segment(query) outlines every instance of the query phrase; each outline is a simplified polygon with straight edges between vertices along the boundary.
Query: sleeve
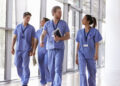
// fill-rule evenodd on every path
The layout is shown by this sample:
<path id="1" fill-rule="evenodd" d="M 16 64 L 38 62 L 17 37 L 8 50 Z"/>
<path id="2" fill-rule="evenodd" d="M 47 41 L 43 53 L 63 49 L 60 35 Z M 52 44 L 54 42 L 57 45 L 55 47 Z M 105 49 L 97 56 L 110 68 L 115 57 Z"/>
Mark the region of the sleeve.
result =
<path id="1" fill-rule="evenodd" d="M 65 21 L 65 33 L 68 32 L 70 32 L 69 28 L 67 23 Z"/>
<path id="2" fill-rule="evenodd" d="M 32 37 L 35 38 L 35 28 L 33 27 L 32 33 Z"/>
<path id="3" fill-rule="evenodd" d="M 76 42 L 79 42 L 79 32 L 78 30 L 76 37 Z"/>
<path id="4" fill-rule="evenodd" d="M 49 22 L 45 23 L 43 30 L 45 30 L 47 33 L 47 23 Z"/>
<path id="5" fill-rule="evenodd" d="M 37 39 L 39 39 L 37 35 L 37 31 L 35 34 L 35 39 L 39 40 Z"/>
<path id="6" fill-rule="evenodd" d="M 95 42 L 98 42 L 102 40 L 102 37 L 99 31 L 97 30 L 95 34 Z"/>
<path id="7" fill-rule="evenodd" d="M 18 34 L 17 31 L 17 27 L 16 27 L 13 33 L 16 35 Z"/>

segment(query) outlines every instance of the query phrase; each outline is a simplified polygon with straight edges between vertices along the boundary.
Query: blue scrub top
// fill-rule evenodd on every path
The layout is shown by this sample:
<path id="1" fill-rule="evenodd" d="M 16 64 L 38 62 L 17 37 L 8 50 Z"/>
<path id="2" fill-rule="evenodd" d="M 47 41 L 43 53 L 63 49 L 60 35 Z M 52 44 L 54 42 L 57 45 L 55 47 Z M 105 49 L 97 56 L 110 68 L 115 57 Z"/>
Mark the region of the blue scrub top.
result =
<path id="1" fill-rule="evenodd" d="M 40 47 L 40 37 L 42 33 L 43 29 L 42 27 L 41 29 L 37 30 L 35 38 L 38 40 L 38 53 L 46 53 L 46 46 L 47 36 L 45 36 L 43 43 L 44 41 L 44 47 Z"/>
<path id="2" fill-rule="evenodd" d="M 53 20 L 48 21 L 45 25 L 44 28 L 44 29 L 47 33 L 47 41 L 46 48 L 47 50 L 52 49 L 64 49 L 64 41 L 55 42 L 53 35 L 52 35 L 54 30 L 54 26 L 56 26 L 55 23 L 53 27 Z M 57 29 L 58 27 L 63 37 L 66 33 L 67 32 L 69 32 L 69 28 L 66 22 L 62 20 L 61 19 L 57 25 Z"/>
<path id="3" fill-rule="evenodd" d="M 29 24 L 28 24 L 25 28 L 23 24 L 19 24 L 19 26 L 18 24 L 15 30 L 14 29 L 14 33 L 17 37 L 16 44 L 16 50 L 25 51 L 30 51 L 31 49 L 32 41 L 32 37 L 35 38 L 35 30 L 33 26 Z"/>
<path id="4" fill-rule="evenodd" d="M 102 37 L 100 33 L 97 29 L 93 28 L 91 28 L 87 36 L 86 32 L 85 34 L 85 29 L 80 29 L 77 34 L 76 41 L 80 44 L 79 49 L 79 53 L 83 54 L 85 57 L 86 58 L 91 59 L 89 58 L 94 58 L 95 52 L 95 43 L 96 43 L 102 40 Z M 83 46 L 86 44 L 89 46 L 87 47 Z M 86 36 L 87 38 L 88 39 L 85 38 Z"/>

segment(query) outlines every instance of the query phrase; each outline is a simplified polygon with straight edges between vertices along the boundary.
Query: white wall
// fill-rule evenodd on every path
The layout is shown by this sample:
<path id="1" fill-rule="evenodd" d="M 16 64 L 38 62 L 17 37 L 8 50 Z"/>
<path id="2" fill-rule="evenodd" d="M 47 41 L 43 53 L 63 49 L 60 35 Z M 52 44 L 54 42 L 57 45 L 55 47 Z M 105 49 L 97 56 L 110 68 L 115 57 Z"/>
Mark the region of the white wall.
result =
<path id="1" fill-rule="evenodd" d="M 107 3 L 106 8 L 106 30 L 107 28 L 106 33 L 106 68 L 113 70 L 119 69 L 120 72 L 120 0 L 106 0 Z"/>
<path id="2" fill-rule="evenodd" d="M 119 83 L 120 79 L 120 0 L 106 0 L 106 4 L 107 2 L 106 7 L 106 51 L 105 55 L 106 53 L 105 59 L 106 57 L 105 62 L 105 70 L 103 74 L 104 74 L 102 79 L 103 83 L 101 86 L 120 86 L 120 81 Z"/>

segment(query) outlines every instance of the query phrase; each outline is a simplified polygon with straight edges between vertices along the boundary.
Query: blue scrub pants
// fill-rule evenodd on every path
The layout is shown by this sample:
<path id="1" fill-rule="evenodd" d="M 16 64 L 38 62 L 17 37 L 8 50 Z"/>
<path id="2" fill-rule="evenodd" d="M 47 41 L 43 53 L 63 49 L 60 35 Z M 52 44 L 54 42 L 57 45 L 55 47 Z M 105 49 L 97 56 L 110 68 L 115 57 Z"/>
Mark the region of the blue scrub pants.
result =
<path id="1" fill-rule="evenodd" d="M 96 86 L 96 63 L 93 57 L 93 59 L 87 59 L 85 57 L 83 54 L 79 53 L 79 71 L 80 71 L 80 86 Z M 86 79 L 86 66 L 88 70 L 88 80 Z M 88 84 L 87 83 L 88 82 Z M 89 85 L 88 85 L 89 84 Z"/>
<path id="2" fill-rule="evenodd" d="M 49 63 L 48 67 L 50 72 L 50 74 L 52 81 L 52 86 L 61 86 L 62 78 L 62 67 L 64 55 L 64 49 L 52 49 L 48 50 L 48 65 Z"/>
<path id="3" fill-rule="evenodd" d="M 50 71 L 49 73 L 48 64 L 48 53 L 46 53 L 45 56 L 45 62 L 44 60 L 45 64 L 45 77 L 47 82 L 51 82 Z"/>
<path id="4" fill-rule="evenodd" d="M 30 59 L 29 54 L 29 52 L 27 51 L 16 51 L 15 60 L 15 64 L 17 68 L 17 72 L 19 76 L 21 79 L 22 85 L 27 85 L 29 80 L 30 75 L 29 64 Z"/>
<path id="5" fill-rule="evenodd" d="M 41 79 L 40 83 L 44 85 L 47 83 L 45 76 L 45 56 L 46 54 L 42 52 L 38 52 L 38 57 L 39 69 L 41 77 Z"/>

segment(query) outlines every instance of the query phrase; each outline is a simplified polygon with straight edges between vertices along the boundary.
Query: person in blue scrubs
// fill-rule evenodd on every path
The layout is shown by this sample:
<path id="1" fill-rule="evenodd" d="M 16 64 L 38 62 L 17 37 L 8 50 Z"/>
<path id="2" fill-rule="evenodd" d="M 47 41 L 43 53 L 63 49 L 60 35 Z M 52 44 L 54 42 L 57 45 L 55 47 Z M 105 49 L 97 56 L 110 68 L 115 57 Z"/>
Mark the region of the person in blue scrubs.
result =
<path id="1" fill-rule="evenodd" d="M 51 75 L 52 82 L 51 86 L 61 86 L 62 78 L 62 67 L 64 56 L 64 40 L 68 40 L 70 38 L 69 29 L 67 23 L 63 20 L 61 20 L 61 14 L 62 16 L 61 7 L 57 6 L 54 6 L 52 10 L 53 20 L 48 21 L 45 25 L 44 28 L 44 29 L 41 36 L 41 41 L 40 46 L 43 47 L 45 43 L 44 44 L 44 39 L 47 34 L 47 41 L 46 48 L 48 51 L 48 65 L 49 63 L 48 67 L 50 72 L 50 77 Z M 55 34 L 56 30 L 59 31 L 57 34 Z"/>
<path id="2" fill-rule="evenodd" d="M 95 17 L 93 17 L 90 15 L 85 15 L 82 21 L 82 22 L 85 27 L 84 29 L 80 29 L 77 34 L 76 40 L 77 42 L 77 50 L 76 59 L 76 63 L 79 64 L 80 78 L 80 86 L 96 86 L 96 60 L 98 60 L 98 55 L 99 41 L 103 40 L 102 39 L 102 37 L 99 31 L 95 28 L 97 23 Z M 88 74 L 88 80 L 86 77 L 86 68 L 87 66 Z"/>
<path id="3" fill-rule="evenodd" d="M 45 46 L 44 47 L 40 47 L 40 37 L 42 33 L 44 24 L 48 21 L 50 20 L 47 18 L 43 18 L 40 24 L 41 24 L 41 27 L 38 31 L 37 29 L 35 40 L 34 46 L 33 55 L 35 55 L 36 49 L 38 45 L 38 57 L 39 69 L 41 76 L 41 81 L 40 82 L 42 86 L 46 86 L 44 85 L 48 83 L 46 82 L 50 82 L 50 75 L 48 69 L 48 61 L 47 63 L 48 57 L 46 47 L 47 35 L 44 39 Z"/>
<path id="4" fill-rule="evenodd" d="M 23 15 L 23 23 L 19 24 L 14 31 L 14 35 L 12 44 L 12 48 L 11 53 L 14 54 L 15 52 L 15 64 L 17 68 L 17 72 L 20 78 L 21 78 L 22 86 L 27 86 L 29 80 L 30 74 L 29 64 L 30 60 L 30 56 L 32 56 L 33 52 L 34 41 L 35 35 L 35 30 L 33 26 L 29 24 L 30 19 L 31 17 L 31 13 L 27 12 L 26 11 Z M 14 50 L 14 46 L 16 42 L 16 50 Z"/>

